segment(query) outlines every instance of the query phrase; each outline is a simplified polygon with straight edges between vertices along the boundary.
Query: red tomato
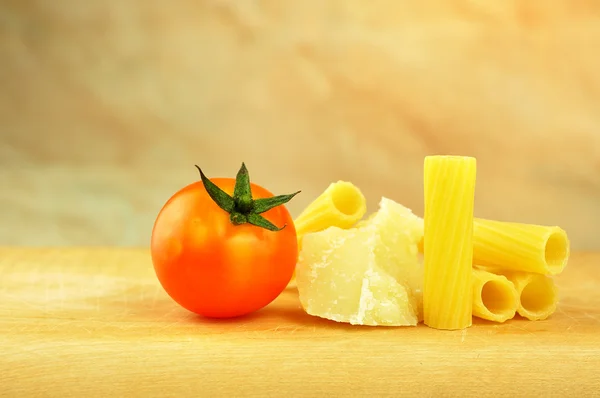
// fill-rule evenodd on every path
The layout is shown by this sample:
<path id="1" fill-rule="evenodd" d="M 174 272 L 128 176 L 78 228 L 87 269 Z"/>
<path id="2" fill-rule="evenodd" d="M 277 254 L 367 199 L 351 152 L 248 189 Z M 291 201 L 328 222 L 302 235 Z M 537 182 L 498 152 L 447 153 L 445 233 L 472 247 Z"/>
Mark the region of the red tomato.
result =
<path id="1" fill-rule="evenodd" d="M 239 316 L 259 310 L 270 303 L 285 289 L 293 274 L 297 260 L 298 250 L 296 233 L 293 221 L 286 207 L 282 205 L 274 207 L 260 215 L 279 228 L 286 226 L 277 232 L 247 223 L 236 225 L 230 220 L 230 214 L 219 206 L 209 194 L 202 181 L 198 181 L 180 190 L 169 199 L 158 214 L 152 233 L 151 252 L 155 272 L 162 286 L 172 299 L 188 310 L 207 317 L 223 318 Z M 235 178 L 215 178 L 210 180 L 230 196 L 234 196 Z M 273 194 L 259 185 L 250 182 L 252 199 L 272 198 Z"/>

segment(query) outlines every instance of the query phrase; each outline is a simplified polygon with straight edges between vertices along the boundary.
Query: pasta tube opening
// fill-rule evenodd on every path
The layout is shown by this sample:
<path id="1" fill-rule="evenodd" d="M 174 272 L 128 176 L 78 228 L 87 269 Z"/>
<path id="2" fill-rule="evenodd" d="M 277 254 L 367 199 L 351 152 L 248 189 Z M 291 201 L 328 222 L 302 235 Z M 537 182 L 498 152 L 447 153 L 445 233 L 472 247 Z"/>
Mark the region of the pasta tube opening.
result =
<path id="1" fill-rule="evenodd" d="M 483 285 L 481 293 L 481 299 L 483 304 L 488 311 L 495 316 L 505 319 L 509 319 L 513 317 L 515 313 L 516 293 L 508 280 L 490 280 Z"/>
<path id="2" fill-rule="evenodd" d="M 331 197 L 334 208 L 338 210 L 341 213 L 347 216 L 353 216 L 359 213 L 361 218 L 364 213 L 362 213 L 364 202 L 364 196 L 357 190 L 355 186 L 350 183 L 344 182 L 339 182 L 336 190 L 333 190 Z"/>
<path id="3" fill-rule="evenodd" d="M 318 232 L 334 226 L 344 229 L 352 227 L 363 217 L 366 212 L 366 199 L 360 190 L 352 183 L 343 181 L 339 181 L 329 185 L 325 191 L 310 203 L 298 217 L 294 221 L 299 240 L 305 235 L 309 233 Z"/>
<path id="4" fill-rule="evenodd" d="M 555 311 L 557 303 L 557 292 L 553 280 L 542 275 L 532 275 L 522 289 L 520 299 L 519 314 L 524 317 L 531 320 L 541 320 L 546 318 Z"/>
<path id="5" fill-rule="evenodd" d="M 557 229 L 555 232 L 551 233 L 546 242 L 545 247 L 545 260 L 552 275 L 560 273 L 566 265 L 569 254 L 569 242 L 565 231 L 561 229 Z"/>
<path id="6" fill-rule="evenodd" d="M 519 299 L 517 291 L 513 283 L 503 275 L 499 275 L 479 268 L 473 268 L 473 315 L 483 319 L 501 323 L 513 318 L 517 311 Z"/>

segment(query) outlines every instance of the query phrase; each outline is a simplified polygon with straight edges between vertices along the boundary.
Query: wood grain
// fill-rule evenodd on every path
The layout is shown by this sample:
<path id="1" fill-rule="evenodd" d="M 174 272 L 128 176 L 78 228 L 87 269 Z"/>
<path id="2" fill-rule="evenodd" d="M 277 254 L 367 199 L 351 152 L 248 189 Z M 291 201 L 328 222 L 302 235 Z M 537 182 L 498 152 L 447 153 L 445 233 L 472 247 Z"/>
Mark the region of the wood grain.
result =
<path id="1" fill-rule="evenodd" d="M 271 0 L 184 0 L 165 8 L 161 1 L 63 0 L 59 2 L 4 0 L 0 10 L 0 245 L 147 245 L 152 223 L 161 205 L 180 187 L 199 178 L 193 165 L 198 162 L 212 176 L 233 176 L 242 160 L 247 163 L 254 179 L 276 192 L 303 191 L 289 206 L 295 215 L 332 181 L 348 179 L 364 190 L 372 211 L 383 194 L 422 213 L 422 161 L 426 154 L 459 154 L 476 156 L 479 161 L 476 213 L 480 217 L 558 225 L 568 230 L 575 250 L 600 250 L 595 231 L 600 222 L 600 50 L 600 3 L 592 1 L 451 1 Z"/>
<path id="2" fill-rule="evenodd" d="M 600 278 L 594 267 L 600 259 L 600 254 L 577 254 L 557 280 L 561 293 L 561 301 L 556 314 L 546 321 L 513 320 L 501 325 L 479 322 L 465 331 L 438 331 L 422 326 L 414 328 L 386 328 L 354 327 L 307 316 L 300 308 L 295 289 L 292 285 L 272 304 L 251 316 L 227 321 L 214 321 L 203 319 L 180 308 L 163 292 L 155 278 L 147 250 L 103 249 L 0 249 L 0 397 L 73 397 L 140 396 L 149 397 L 246 396 L 250 397 L 385 396 L 499 397 L 504 396 L 553 397 L 597 396 L 600 384 Z"/>

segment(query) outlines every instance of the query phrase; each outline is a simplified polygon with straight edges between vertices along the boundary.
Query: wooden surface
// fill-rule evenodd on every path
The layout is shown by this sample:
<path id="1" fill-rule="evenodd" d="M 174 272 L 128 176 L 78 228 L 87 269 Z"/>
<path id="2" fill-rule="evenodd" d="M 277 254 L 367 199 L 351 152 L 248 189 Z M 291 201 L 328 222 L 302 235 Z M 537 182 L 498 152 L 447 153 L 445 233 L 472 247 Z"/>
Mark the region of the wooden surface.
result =
<path id="1" fill-rule="evenodd" d="M 165 7 L 162 1 L 77 0 L 43 1 L 4 0 L 0 2 L 0 245 L 147 246 L 152 223 L 160 207 L 174 191 L 199 177 L 193 164 L 199 163 L 210 176 L 233 176 L 243 160 L 256 180 L 276 192 L 303 191 L 288 206 L 295 215 L 332 181 L 346 178 L 364 190 L 372 211 L 383 194 L 422 214 L 422 161 L 427 154 L 460 154 L 478 157 L 476 214 L 481 217 L 559 225 L 568 231 L 574 249 L 600 251 L 596 232 L 600 216 L 600 1 L 348 0 L 184 0 Z"/>
<path id="2" fill-rule="evenodd" d="M 562 297 L 558 312 L 550 320 L 537 322 L 515 320 L 503 325 L 477 323 L 466 331 L 438 331 L 422 326 L 414 328 L 373 328 L 342 325 L 308 316 L 300 309 L 295 289 L 291 286 L 272 304 L 258 313 L 241 319 L 222 321 L 210 321 L 196 316 L 175 305 L 158 286 L 147 250 L 66 249 L 62 250 L 0 249 L 0 397 L 141 397 L 326 396 L 443 396 L 478 397 L 511 396 L 543 397 L 598 396 L 600 384 L 600 277 L 593 267 L 600 259 L 600 254 L 576 254 L 567 269 L 558 279 Z"/>

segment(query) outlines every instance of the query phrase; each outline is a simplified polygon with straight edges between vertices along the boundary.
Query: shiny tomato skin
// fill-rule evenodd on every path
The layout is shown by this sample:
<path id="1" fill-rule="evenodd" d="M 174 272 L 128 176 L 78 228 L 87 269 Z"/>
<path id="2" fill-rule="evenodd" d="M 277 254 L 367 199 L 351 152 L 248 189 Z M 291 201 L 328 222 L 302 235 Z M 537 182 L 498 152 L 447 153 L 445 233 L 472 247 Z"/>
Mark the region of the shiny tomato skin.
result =
<path id="1" fill-rule="evenodd" d="M 232 225 L 227 212 L 223 210 L 210 198 L 201 181 L 189 185 L 177 192 L 168 200 L 159 213 L 153 227 L 151 241 L 151 255 L 156 275 L 163 288 L 174 301 L 188 310 L 206 317 L 223 318 L 240 316 L 259 310 L 273 301 L 286 287 L 293 275 L 298 254 L 297 238 L 293 221 L 287 208 L 282 205 L 269 210 L 261 215 L 278 227 L 287 226 L 282 230 L 274 232 L 248 224 Z M 228 178 L 212 178 L 212 182 L 232 196 L 236 180 Z M 252 195 L 254 199 L 272 197 L 273 193 L 251 182 Z"/>

